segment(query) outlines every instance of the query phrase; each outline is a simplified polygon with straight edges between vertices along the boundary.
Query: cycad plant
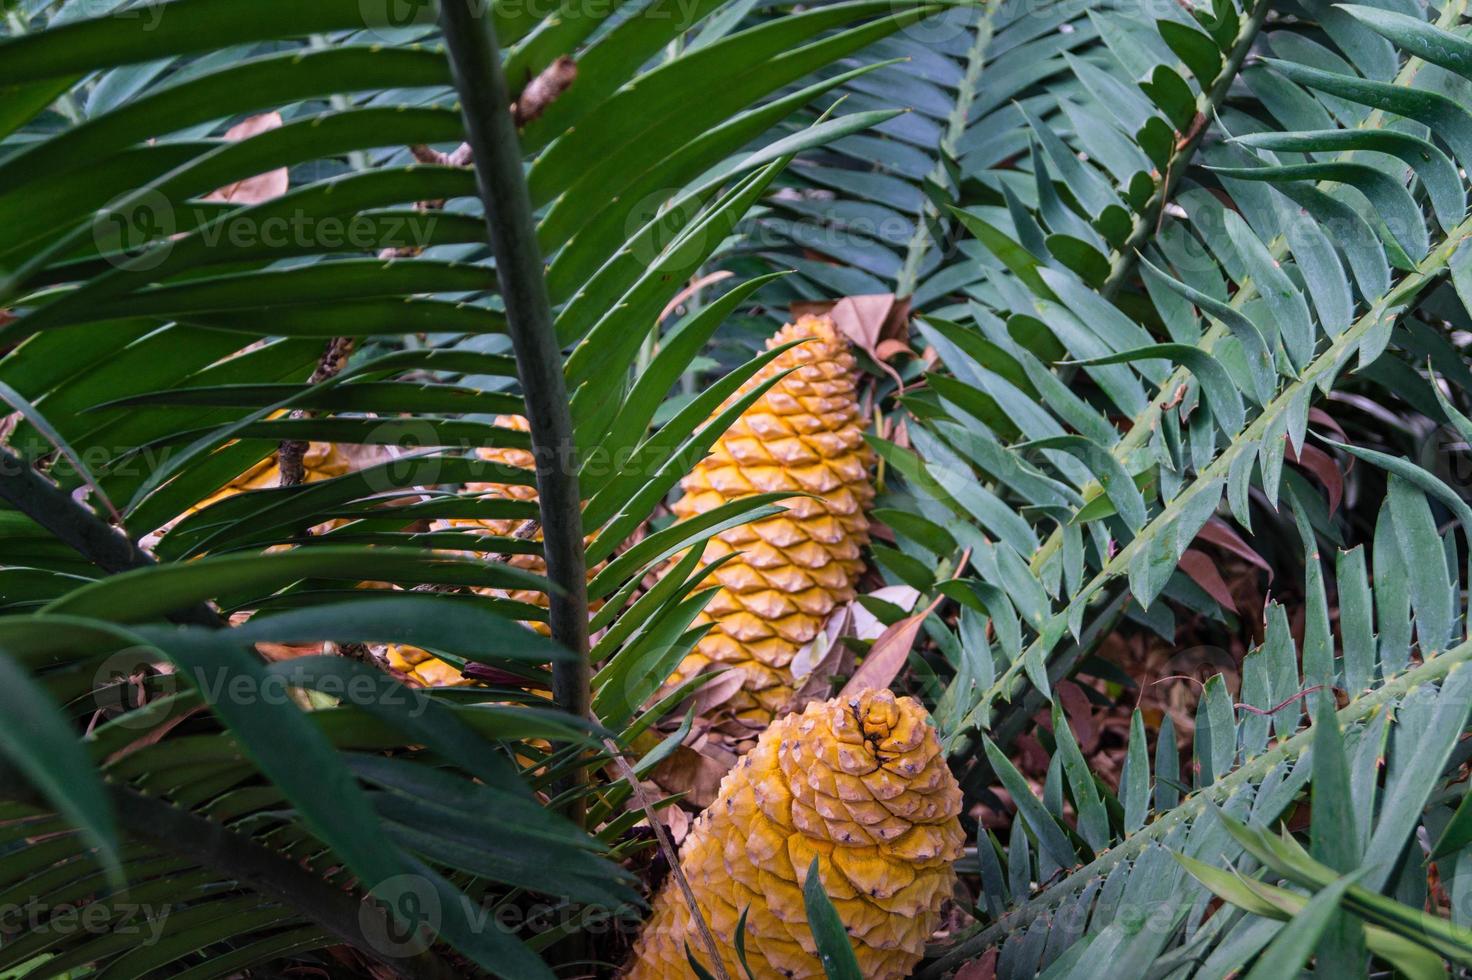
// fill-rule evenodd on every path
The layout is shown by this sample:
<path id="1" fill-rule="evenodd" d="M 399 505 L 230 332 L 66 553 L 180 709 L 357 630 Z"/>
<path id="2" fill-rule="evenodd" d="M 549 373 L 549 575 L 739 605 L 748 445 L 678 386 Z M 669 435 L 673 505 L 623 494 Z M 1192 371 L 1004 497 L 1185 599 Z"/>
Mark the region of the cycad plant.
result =
<path id="1" fill-rule="evenodd" d="M 661 312 L 796 152 L 888 119 L 895 111 L 837 112 L 785 139 L 772 126 L 838 85 L 813 73 L 939 8 L 862 0 L 787 16 L 753 17 L 738 3 L 594 5 L 314 3 L 9 3 L 0 54 L 3 250 L 4 500 L 4 894 L 0 968 L 6 975 L 239 975 L 267 964 L 344 968 L 376 961 L 406 975 L 551 976 L 547 963 L 609 953 L 579 936 L 589 919 L 637 915 L 640 897 L 621 861 L 649 844 L 629 831 L 643 816 L 611 762 L 707 677 L 650 706 L 650 697 L 696 641 L 698 562 L 683 563 L 634 601 L 643 576 L 735 522 L 774 511 L 771 499 L 742 500 L 622 547 L 742 407 L 711 413 L 772 355 L 738 368 L 653 429 L 656 412 L 707 336 L 753 287 L 743 286 L 679 324 L 690 340 L 641 359 Z M 473 688 L 419 694 L 381 669 L 373 650 L 384 643 L 427 649 L 481 682 Z M 517 533 L 495 535 L 457 529 L 454 521 L 516 521 Z M 531 451 L 535 471 L 499 462 L 484 447 Z M 535 484 L 535 494 L 471 494 L 462 486 Z M 632 760 L 642 775 L 680 742 L 678 737 Z M 137 909 L 155 910 L 156 933 L 130 930 Z M 505 560 L 535 551 L 545 576 Z M 88 911 L 88 928 L 66 926 L 66 909 Z"/>
<path id="2" fill-rule="evenodd" d="M 820 2 L 403 0 L 8 0 L 0 49 L 0 736 L 0 977 L 567 975 L 889 976 L 915 962 L 918 976 L 1438 976 L 1472 968 L 1472 810 L 1467 800 L 1472 509 L 1467 502 L 1472 291 L 1465 170 L 1472 156 L 1472 51 L 1464 4 L 1065 0 Z M 866 425 L 871 454 L 848 441 L 815 454 L 876 499 L 872 527 L 851 507 L 832 555 L 772 529 L 829 526 L 835 503 L 804 483 L 812 392 L 786 383 L 808 323 L 832 345 L 834 323 L 784 306 L 894 293 L 916 316 L 888 348 L 856 334 L 858 376 L 841 379 L 843 432 Z M 799 691 L 784 674 L 751 717 L 794 711 L 739 761 L 706 710 L 725 663 L 752 663 L 735 630 L 702 648 L 734 574 L 749 617 L 834 581 L 805 617 L 878 620 L 871 633 L 830 628 L 780 656 L 824 664 Z M 1222 642 L 1187 716 L 1159 709 L 1158 678 L 1122 670 L 1122 644 L 1198 645 Z M 735 766 L 678 851 L 683 803 L 669 773 L 691 762 Z M 763 479 L 717 487 L 709 475 L 736 456 Z M 1107 750 L 1079 734 L 1103 719 L 1118 735 Z M 756 568 L 797 584 L 769 597 Z M 794 322 L 767 350 L 752 339 Z"/>

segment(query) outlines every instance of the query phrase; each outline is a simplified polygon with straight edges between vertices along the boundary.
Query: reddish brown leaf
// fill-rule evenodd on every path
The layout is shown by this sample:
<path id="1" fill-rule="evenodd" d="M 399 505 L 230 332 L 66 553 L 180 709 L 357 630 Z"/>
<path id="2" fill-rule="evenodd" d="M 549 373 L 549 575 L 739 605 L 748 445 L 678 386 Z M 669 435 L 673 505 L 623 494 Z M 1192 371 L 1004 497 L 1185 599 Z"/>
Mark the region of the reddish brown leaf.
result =
<path id="1" fill-rule="evenodd" d="M 887 688 L 904 665 L 925 619 L 938 607 L 944 596 L 938 596 L 926 609 L 897 622 L 887 628 L 874 643 L 865 659 L 840 693 L 840 697 L 854 695 L 865 690 Z"/>
<path id="2" fill-rule="evenodd" d="M 883 419 L 881 433 L 882 437 L 900 447 L 906 449 L 912 448 L 906 421 L 902 418 L 887 417 Z"/>
<path id="3" fill-rule="evenodd" d="M 680 806 L 667 806 L 657 811 L 657 817 L 664 823 L 673 844 L 678 847 L 688 835 L 692 817 Z"/>
<path id="4" fill-rule="evenodd" d="M 1286 451 L 1286 458 L 1312 472 L 1327 489 L 1329 496 L 1329 512 L 1331 516 L 1336 513 L 1342 499 L 1343 491 L 1343 474 L 1336 460 L 1323 451 L 1306 443 L 1299 454 L 1295 454 L 1290 443 Z"/>
<path id="5" fill-rule="evenodd" d="M 708 682 L 693 695 L 693 704 L 696 716 L 704 717 L 713 713 L 714 709 L 727 702 L 742 688 L 744 676 L 740 670 L 726 670 L 716 679 Z"/>
<path id="6" fill-rule="evenodd" d="M 1188 549 L 1182 556 L 1179 567 L 1225 609 L 1236 613 L 1237 609 L 1231 592 L 1211 557 L 1205 553 L 1194 549 Z"/>
<path id="7" fill-rule="evenodd" d="M 731 277 L 735 274 L 728 270 L 721 270 L 695 279 L 667 303 L 655 323 L 661 323 L 688 301 L 706 287 Z"/>
<path id="8" fill-rule="evenodd" d="M 1097 746 L 1099 733 L 1094 717 L 1092 704 L 1080 686 L 1071 681 L 1063 681 L 1057 686 L 1058 697 L 1081 749 L 1086 755 L 1093 752 Z"/>
<path id="9" fill-rule="evenodd" d="M 1348 435 L 1336 420 L 1321 408 L 1310 408 L 1308 419 L 1310 423 L 1321 426 L 1334 434 L 1337 441 L 1345 443 L 1351 442 Z"/>
<path id="10" fill-rule="evenodd" d="M 654 781 L 666 791 L 672 793 L 684 793 L 687 801 L 703 810 L 714 801 L 721 781 L 729 769 L 729 765 L 687 746 L 679 746 L 669 757 L 656 766 L 652 774 Z"/>
<path id="11" fill-rule="evenodd" d="M 890 293 L 845 297 L 833 303 L 793 303 L 790 310 L 794 316 L 826 314 L 832 318 L 837 329 L 857 347 L 865 352 L 903 388 L 903 383 L 897 372 L 888 366 L 886 358 L 902 350 L 907 351 L 908 327 L 910 304 L 908 298 L 899 298 Z M 897 341 L 901 345 L 881 348 L 887 341 Z"/>
<path id="12" fill-rule="evenodd" d="M 961 966 L 954 975 L 954 980 L 995 980 L 997 975 L 998 949 L 993 947 L 976 960 L 969 961 Z"/>
<path id="13" fill-rule="evenodd" d="M 876 360 L 883 360 L 877 349 L 882 342 L 888 340 L 907 340 L 909 301 L 898 299 L 892 294 L 873 294 L 845 297 L 837 302 L 829 313 L 838 329 L 853 343 Z"/>
<path id="14" fill-rule="evenodd" d="M 915 358 L 914 351 L 903 341 L 896 339 L 886 339 L 879 342 L 876 346 L 877 356 L 882 360 L 888 360 L 901 354 Z"/>
<path id="15" fill-rule="evenodd" d="M 284 167 L 221 187 L 207 196 L 206 200 L 248 205 L 260 203 L 282 196 L 288 190 L 288 171 Z M 261 133 L 281 127 L 283 123 L 282 117 L 276 111 L 250 117 L 232 127 L 225 134 L 226 140 L 241 141 Z"/>
<path id="16" fill-rule="evenodd" d="M 1232 527 L 1219 517 L 1212 517 L 1197 534 L 1197 540 L 1203 540 L 1216 545 L 1241 558 L 1268 573 L 1269 581 L 1273 579 L 1274 571 L 1270 564 L 1245 542 Z"/>

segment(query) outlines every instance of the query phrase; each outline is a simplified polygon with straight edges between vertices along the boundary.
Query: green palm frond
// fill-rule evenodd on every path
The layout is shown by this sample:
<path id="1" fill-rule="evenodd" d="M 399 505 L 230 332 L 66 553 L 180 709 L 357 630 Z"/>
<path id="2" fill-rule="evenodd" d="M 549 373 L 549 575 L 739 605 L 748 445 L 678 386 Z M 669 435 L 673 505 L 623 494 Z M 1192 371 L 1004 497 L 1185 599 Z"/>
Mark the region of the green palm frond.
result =
<path id="1" fill-rule="evenodd" d="M 643 576 L 733 523 L 775 512 L 776 499 L 758 498 L 617 552 L 729 420 L 708 418 L 766 359 L 744 364 L 666 418 L 660 408 L 710 332 L 760 281 L 687 320 L 688 340 L 640 361 L 664 305 L 729 236 L 793 155 L 893 118 L 895 110 L 850 111 L 763 138 L 818 94 L 862 74 L 863 65 L 818 84 L 806 79 L 940 7 L 860 0 L 748 23 L 741 3 L 533 10 L 522 4 L 447 5 L 448 46 L 434 5 L 355 1 L 239 6 L 206 0 L 77 12 L 30 1 L 9 6 L 0 53 L 0 308 L 0 389 L 19 411 L 4 453 L 0 648 L 17 710 L 4 733 L 4 889 L 121 918 L 125 899 L 173 902 L 151 946 L 81 934 L 2 943 L 0 968 L 54 976 L 88 963 L 120 977 L 166 970 L 213 977 L 344 942 L 412 976 L 453 975 L 461 962 L 508 978 L 551 975 L 536 949 L 556 939 L 476 921 L 535 893 L 568 905 L 572 932 L 587 909 L 634 913 L 640 902 L 619 862 L 631 848 L 627 782 L 580 786 L 578 775 L 607 763 L 604 737 L 633 742 L 679 701 L 644 704 L 693 642 L 705 571 L 690 560 L 635 600 Z M 416 645 L 491 680 L 476 688 L 418 693 L 343 655 L 261 662 L 260 648 L 322 643 L 343 654 L 380 642 Z M 349 472 L 206 500 L 283 446 L 313 442 L 360 448 Z M 489 537 L 434 523 L 458 519 L 514 520 L 543 534 Z M 285 169 L 286 192 L 237 199 L 216 190 Z M 612 559 L 591 582 L 601 639 L 589 654 L 582 567 Z M 459 493 L 467 482 L 539 487 L 541 501 Z M 486 449 L 531 450 L 547 463 L 536 474 L 481 457 Z M 503 47 L 504 97 L 479 82 L 495 55 L 488 24 Z M 274 112 L 283 122 L 224 137 L 239 118 Z M 637 762 L 642 775 L 679 744 L 683 730 Z M 548 577 L 519 570 L 509 558 L 546 556 Z M 523 226 L 511 221 L 508 187 L 529 207 Z M 531 438 L 498 418 L 529 414 Z M 551 620 L 553 641 L 517 624 Z M 551 609 L 506 596 L 546 593 Z"/>
<path id="2" fill-rule="evenodd" d="M 1181 213 L 1141 254 L 1099 251 L 1092 282 L 1063 226 L 1083 219 L 1040 182 L 1043 206 L 967 217 L 982 239 L 1009 264 L 1011 274 L 990 277 L 998 296 L 971 304 L 967 323 L 928 318 L 920 329 L 948 369 L 907 402 L 920 421 L 912 436 L 922 462 L 898 448 L 880 446 L 918 495 L 931 501 L 929 519 L 945 525 L 956 545 L 971 549 L 976 578 L 944 587 L 995 624 L 1004 660 L 969 699 L 952 733 L 967 742 L 969 729 L 991 727 L 1032 689 L 1046 696 L 1051 680 L 1083 655 L 1065 639 L 1080 636 L 1095 607 L 1104 616 L 1121 585 L 1148 616 L 1161 594 L 1201 609 L 1215 604 L 1176 567 L 1182 554 L 1224 499 L 1241 525 L 1250 527 L 1249 491 L 1255 487 L 1272 507 L 1284 482 L 1283 449 L 1303 444 L 1313 400 L 1358 365 L 1370 365 L 1385 349 L 1400 313 L 1448 271 L 1457 274 L 1466 227 L 1458 214 L 1444 226 L 1418 209 L 1370 210 L 1362 193 L 1393 179 L 1359 160 L 1367 153 L 1402 179 L 1415 175 L 1401 160 L 1358 150 L 1335 172 L 1285 170 L 1262 159 L 1248 167 L 1223 165 L 1250 151 L 1220 137 L 1273 121 L 1266 101 L 1261 116 L 1223 110 L 1203 166 L 1190 170 L 1171 200 Z M 1417 52 L 1397 71 L 1398 91 L 1450 111 L 1439 89 L 1466 81 L 1420 59 L 1422 51 L 1455 68 L 1461 63 L 1443 46 L 1465 43 L 1433 24 L 1377 26 Z M 1359 121 L 1355 132 L 1407 126 L 1407 116 L 1384 109 L 1342 109 L 1381 99 L 1384 91 L 1313 75 L 1322 98 Z M 1262 39 L 1282 50 L 1293 49 L 1295 27 L 1272 23 Z M 1298 69 L 1255 67 L 1246 77 L 1265 89 Z M 1410 191 L 1396 183 L 1396 199 L 1411 205 Z M 1138 259 L 1137 277 L 1106 271 L 1133 267 Z M 1064 235 L 1062 257 L 1047 243 Z M 1369 27 L 1353 19 L 1357 38 Z"/>
<path id="3" fill-rule="evenodd" d="M 999 976 L 1091 976 L 1102 954 L 1132 975 L 1225 976 L 1244 969 L 1278 937 L 1295 933 L 1309 898 L 1349 871 L 1356 875 L 1337 904 L 1360 937 L 1360 961 L 1347 963 L 1345 975 L 1363 973 L 1365 949 L 1407 975 L 1441 975 L 1443 958 L 1464 964 L 1472 954 L 1467 909 L 1453 901 L 1450 921 L 1425 913 L 1428 852 L 1440 872 L 1447 894 L 1462 894 L 1466 838 L 1447 829 L 1467 789 L 1463 770 L 1472 651 L 1462 601 L 1448 617 L 1458 575 L 1456 538 L 1468 532 L 1462 521 L 1439 533 L 1429 503 L 1451 494 L 1442 484 L 1429 496 L 1402 475 L 1415 468 L 1398 460 L 1373 545 L 1358 545 L 1334 554 L 1335 578 L 1327 583 L 1305 500 L 1294 504 L 1310 565 L 1305 639 L 1295 643 L 1283 605 L 1269 605 L 1265 639 L 1242 662 L 1240 691 L 1230 692 L 1220 675 L 1209 678 L 1197 709 L 1191 757 L 1180 760 L 1172 726 L 1161 727 L 1153 765 L 1140 712 L 1136 709 L 1117 794 L 1092 775 L 1060 709 L 1054 712 L 1055 747 L 1041 800 L 1000 752 L 988 752 L 1020 809 L 1003 872 L 1000 843 L 985 832 L 978 842 L 979 871 L 986 886 L 984 921 L 922 975 L 935 976 L 994 945 L 1002 945 Z M 1406 595 L 1402 580 L 1380 572 L 1397 561 L 1420 560 L 1440 590 Z M 1327 586 L 1337 586 L 1344 645 L 1338 654 L 1329 646 Z M 1307 849 L 1277 827 L 1304 826 L 1294 810 L 1311 801 Z M 1318 955 L 1351 953 L 1354 948 L 1326 936 Z M 1371 588 L 1366 559 L 1378 571 Z M 1413 630 L 1420 656 L 1410 656 Z M 1230 904 L 1213 911 L 1217 896 Z"/>

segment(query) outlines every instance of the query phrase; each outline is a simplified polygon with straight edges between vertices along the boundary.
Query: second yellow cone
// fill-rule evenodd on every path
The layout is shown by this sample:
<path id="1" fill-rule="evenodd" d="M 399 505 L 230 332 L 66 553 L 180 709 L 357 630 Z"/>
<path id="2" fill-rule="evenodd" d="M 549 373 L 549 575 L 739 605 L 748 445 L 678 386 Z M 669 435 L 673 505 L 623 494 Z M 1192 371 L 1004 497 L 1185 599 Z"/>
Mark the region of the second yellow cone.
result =
<path id="1" fill-rule="evenodd" d="M 825 976 L 807 918 L 803 887 L 813 856 L 819 859 L 821 882 L 845 927 L 866 980 L 897 980 L 907 976 L 920 960 L 957 880 L 952 864 L 963 854 L 962 795 L 921 704 L 881 689 L 810 705 L 773 723 L 724 780 L 714 803 L 697 819 L 680 853 L 680 864 L 731 977 L 746 976 L 735 955 L 736 928 L 743 910 L 747 912 L 747 965 L 758 980 L 793 980 Z M 692 975 L 686 957 L 686 944 L 709 969 L 709 957 L 682 890 L 671 880 L 661 889 L 627 968 L 626 980 L 681 980 Z"/>
<path id="2" fill-rule="evenodd" d="M 711 667 L 729 666 L 743 673 L 742 689 L 724 707 L 739 721 L 758 730 L 789 705 L 794 694 L 793 657 L 817 637 L 835 607 L 854 598 L 856 581 L 864 568 L 860 550 L 868 539 L 867 509 L 875 494 L 871 480 L 872 452 L 864 441 L 855 359 L 848 342 L 827 316 L 802 316 L 767 341 L 768 349 L 805 340 L 777 357 L 748 382 L 732 400 L 787 370 L 792 372 L 758 399 L 716 443 L 712 451 L 683 481 L 684 494 L 673 507 L 681 519 L 706 512 L 729 501 L 761 493 L 787 491 L 804 494 L 784 502 L 787 512 L 728 530 L 708 541 L 703 558 L 708 561 L 739 552 L 712 575 L 719 588 L 699 621 L 715 624 L 670 680 L 667 689 Z"/>
<path id="3" fill-rule="evenodd" d="M 389 666 L 425 686 L 454 686 L 474 683 L 462 676 L 458 669 L 417 647 L 393 644 L 386 651 Z M 455 530 L 499 537 L 515 537 L 522 533 L 526 522 L 520 519 L 452 519 L 437 523 L 437 529 Z M 539 497 L 533 485 L 477 482 L 465 485 L 465 492 L 493 498 L 535 502 Z M 534 466 L 534 457 L 529 450 L 501 447 L 483 447 L 477 451 L 480 459 L 530 471 Z M 486 589 L 485 594 L 547 608 L 546 593 L 533 590 L 506 590 Z M 504 559 L 509 566 L 537 574 L 546 574 L 546 564 L 542 554 L 511 554 Z M 531 426 L 524 416 L 503 415 L 494 419 L 497 427 L 527 433 Z M 550 631 L 547 624 L 536 620 L 525 625 L 545 635 Z M 543 533 L 538 528 L 529 540 L 541 542 Z M 597 571 L 599 566 L 589 570 L 590 579 Z"/>

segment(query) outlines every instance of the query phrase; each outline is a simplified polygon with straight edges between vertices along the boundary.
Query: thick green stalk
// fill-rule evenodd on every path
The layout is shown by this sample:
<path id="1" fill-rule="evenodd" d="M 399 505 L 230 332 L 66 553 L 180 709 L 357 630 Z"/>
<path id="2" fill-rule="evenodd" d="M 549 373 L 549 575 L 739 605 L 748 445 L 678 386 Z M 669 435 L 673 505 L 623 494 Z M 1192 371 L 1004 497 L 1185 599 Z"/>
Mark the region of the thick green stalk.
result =
<path id="1" fill-rule="evenodd" d="M 954 107 L 937 152 L 941 157 L 926 180 L 938 187 L 950 187 L 952 180 L 946 161 L 956 159 L 960 142 L 967 130 L 971 108 L 980 89 L 983 70 L 993 33 L 992 19 L 998 4 L 988 4 L 979 13 L 964 75 L 958 87 Z M 940 208 L 931 198 L 926 197 L 922 204 L 914 233 L 908 245 L 905 261 L 896 282 L 895 291 L 900 297 L 913 294 L 918 284 L 919 270 L 931 247 L 937 244 L 932 229 L 945 220 Z"/>
<path id="2" fill-rule="evenodd" d="M 549 597 L 549 621 L 553 638 L 579 655 L 577 661 L 553 665 L 554 698 L 561 708 L 581 719 L 589 714 L 588 609 L 580 491 L 570 409 L 531 204 L 525 181 L 521 151 L 495 33 L 490 18 L 479 16 L 484 6 L 465 0 L 442 0 L 441 19 L 473 158 L 530 428 L 548 577 L 552 585 Z"/>

